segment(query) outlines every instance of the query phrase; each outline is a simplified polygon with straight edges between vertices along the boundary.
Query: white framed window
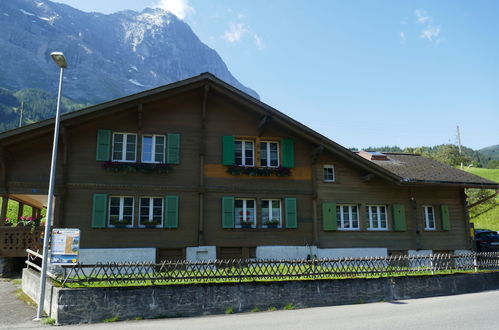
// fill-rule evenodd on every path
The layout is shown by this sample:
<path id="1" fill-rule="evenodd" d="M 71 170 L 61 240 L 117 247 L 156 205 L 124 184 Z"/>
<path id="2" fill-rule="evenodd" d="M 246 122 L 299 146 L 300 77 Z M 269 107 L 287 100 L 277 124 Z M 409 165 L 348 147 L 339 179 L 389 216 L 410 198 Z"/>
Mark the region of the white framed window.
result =
<path id="1" fill-rule="evenodd" d="M 260 166 L 265 167 L 279 167 L 279 143 L 277 142 L 260 142 Z"/>
<path id="2" fill-rule="evenodd" d="M 388 230 L 387 221 L 387 207 L 384 205 L 366 205 L 366 215 L 368 226 L 368 230 Z"/>
<path id="3" fill-rule="evenodd" d="M 275 227 L 280 228 L 282 227 L 282 213 L 281 200 L 277 199 L 263 199 L 261 202 L 262 222 L 262 226 L 267 228 L 271 228 Z"/>
<path id="4" fill-rule="evenodd" d="M 163 222 L 164 198 L 160 197 L 140 197 L 139 222 L 140 227 L 153 226 L 158 228 L 162 228 Z"/>
<path id="5" fill-rule="evenodd" d="M 142 140 L 142 162 L 147 163 L 165 163 L 165 157 L 166 135 L 143 135 Z"/>
<path id="6" fill-rule="evenodd" d="M 235 140 L 235 164 L 241 166 L 254 166 L 254 142 L 247 140 Z"/>
<path id="7" fill-rule="evenodd" d="M 424 230 L 436 230 L 435 214 L 433 206 L 423 206 Z"/>
<path id="8" fill-rule="evenodd" d="M 338 230 L 359 230 L 358 209 L 358 205 L 337 205 L 336 209 L 337 217 L 337 226 Z"/>
<path id="9" fill-rule="evenodd" d="M 248 227 L 252 228 L 256 228 L 256 203 L 254 199 L 235 199 L 235 228 L 244 228 Z"/>
<path id="10" fill-rule="evenodd" d="M 324 165 L 323 168 L 323 181 L 326 182 L 335 182 L 335 174 L 334 165 Z"/>
<path id="11" fill-rule="evenodd" d="M 113 133 L 112 156 L 112 161 L 125 162 L 136 162 L 136 157 L 137 135 L 130 133 Z"/>
<path id="12" fill-rule="evenodd" d="M 110 196 L 109 200 L 108 211 L 108 223 L 109 227 L 133 227 L 134 203 L 134 198 L 130 196 Z"/>

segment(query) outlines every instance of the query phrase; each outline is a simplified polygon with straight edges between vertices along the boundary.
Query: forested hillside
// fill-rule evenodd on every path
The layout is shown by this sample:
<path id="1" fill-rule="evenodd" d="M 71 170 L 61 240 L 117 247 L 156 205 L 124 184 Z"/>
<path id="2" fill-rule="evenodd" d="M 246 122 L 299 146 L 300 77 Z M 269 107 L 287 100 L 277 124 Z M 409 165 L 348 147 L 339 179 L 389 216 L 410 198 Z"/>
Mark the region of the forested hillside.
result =
<path id="1" fill-rule="evenodd" d="M 47 119 L 55 116 L 57 99 L 56 96 L 42 89 L 24 89 L 17 91 L 11 91 L 4 88 L 0 88 L 0 132 L 19 127 L 21 112 L 21 104 L 23 107 L 23 119 L 21 125 L 25 125 Z M 73 111 L 89 105 L 90 104 L 80 104 L 62 96 L 61 103 L 61 109 L 62 113 Z"/>

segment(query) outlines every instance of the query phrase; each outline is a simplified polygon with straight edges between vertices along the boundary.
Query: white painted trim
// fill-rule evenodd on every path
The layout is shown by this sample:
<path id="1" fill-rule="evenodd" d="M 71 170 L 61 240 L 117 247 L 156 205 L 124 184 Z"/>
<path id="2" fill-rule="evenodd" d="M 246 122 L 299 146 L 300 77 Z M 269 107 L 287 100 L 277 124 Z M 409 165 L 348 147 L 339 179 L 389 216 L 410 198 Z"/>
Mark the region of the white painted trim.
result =
<path id="1" fill-rule="evenodd" d="M 337 204 L 337 207 L 340 207 L 340 224 L 341 225 L 336 228 L 340 231 L 356 231 L 360 230 L 359 211 L 359 206 L 356 204 Z M 344 215 L 341 207 L 345 207 L 346 205 L 348 208 L 348 219 L 344 220 Z M 355 220 L 354 218 L 353 220 L 353 216 L 352 207 L 355 207 L 357 210 L 356 214 L 357 216 Z M 357 223 L 357 227 L 353 227 L 353 223 L 356 219 Z M 347 221 L 350 226 L 351 227 L 344 227 L 344 225 Z"/>
<path id="2" fill-rule="evenodd" d="M 271 203 L 273 201 L 278 201 L 279 203 L 279 223 L 277 226 L 277 228 L 282 228 L 282 214 L 283 204 L 281 199 L 268 199 L 265 198 L 261 199 L 261 202 L 266 201 L 270 202 L 269 203 L 269 220 L 273 219 L 272 218 L 272 211 L 273 209 Z M 261 224 L 261 228 L 270 228 L 265 224 L 263 222 L 263 206 L 260 205 L 262 217 Z"/>
<path id="3" fill-rule="evenodd" d="M 164 215 L 165 205 L 164 196 L 140 196 L 139 199 L 139 204 L 138 206 L 139 210 L 138 219 L 138 223 L 140 228 L 145 228 L 146 226 L 142 224 L 141 214 L 142 206 L 142 202 L 141 204 L 142 199 L 149 199 L 149 204 L 148 206 L 149 210 L 148 219 L 145 221 L 153 219 L 154 203 L 154 199 L 160 199 L 161 201 L 161 212 L 160 223 L 155 227 L 158 228 L 162 228 L 163 226 Z"/>
<path id="4" fill-rule="evenodd" d="M 142 146 L 141 159 L 142 163 L 165 163 L 167 139 L 166 135 L 156 134 L 143 134 L 142 137 Z M 144 158 L 144 138 L 146 138 L 147 137 L 152 137 L 151 156 L 152 160 L 150 161 L 145 161 Z M 159 161 L 155 159 L 156 153 L 155 151 L 157 142 L 156 141 L 157 137 L 163 137 L 164 141 L 163 146 L 163 159 Z"/>
<path id="5" fill-rule="evenodd" d="M 263 154 L 260 151 L 260 166 L 263 167 L 276 168 L 280 166 L 280 146 L 279 142 L 275 141 L 260 141 L 260 143 L 266 143 L 267 145 L 267 150 L 266 154 L 267 158 L 267 165 L 262 165 L 261 162 L 261 154 Z M 275 166 L 269 165 L 270 161 L 271 161 L 270 156 L 270 144 L 276 144 L 277 146 L 277 165 Z M 261 145 L 257 147 L 259 147 L 261 151 Z"/>
<path id="6" fill-rule="evenodd" d="M 368 217 L 369 226 L 366 230 L 373 231 L 387 231 L 388 229 L 388 208 L 386 205 L 382 204 L 366 204 L 366 213 Z M 385 223 L 386 227 L 380 227 L 376 228 L 372 227 L 372 225 L 374 221 L 372 217 L 371 207 L 376 207 L 376 214 L 378 219 L 377 221 L 378 225 L 381 225 L 381 221 L 380 216 L 381 215 L 380 208 L 383 207 L 385 208 L 385 213 L 384 211 L 385 217 Z"/>
<path id="7" fill-rule="evenodd" d="M 251 228 L 256 228 L 257 218 L 257 200 L 254 198 L 234 198 L 234 214 L 236 218 L 241 216 L 236 214 L 236 209 L 235 202 L 239 200 L 243 201 L 243 205 L 242 212 L 243 221 L 245 221 L 248 219 L 247 212 L 247 201 L 250 200 L 254 202 L 254 221 L 252 225 L 251 224 Z M 242 228 L 242 226 L 238 220 L 237 222 L 235 218 L 234 220 L 234 227 L 237 228 Z"/>
<path id="8" fill-rule="evenodd" d="M 241 165 L 237 165 L 240 166 L 251 167 L 255 167 L 256 160 L 255 157 L 255 151 L 256 143 L 254 140 L 236 139 L 235 138 L 235 142 L 241 142 Z M 251 142 L 253 146 L 252 151 L 252 158 L 253 164 L 251 165 L 247 165 L 246 163 L 246 159 L 245 155 L 246 147 L 245 148 L 247 142 Z M 235 149 L 234 152 L 235 154 Z"/>
<path id="9" fill-rule="evenodd" d="M 138 142 L 137 135 L 136 133 L 118 132 L 113 132 L 112 138 L 111 159 L 112 161 L 117 162 L 129 162 L 131 163 L 136 162 L 137 156 L 137 146 Z M 122 154 L 122 159 L 114 159 L 115 136 L 115 135 L 118 134 L 122 134 L 123 136 L 123 144 L 121 152 Z M 126 156 L 127 138 L 129 136 L 135 136 L 134 160 L 126 160 Z"/>
<path id="10" fill-rule="evenodd" d="M 435 208 L 431 205 L 424 205 L 422 206 L 423 210 L 424 228 L 425 231 L 435 231 L 436 229 L 436 223 Z M 430 207 L 432 211 L 433 223 L 433 227 L 429 227 L 429 215 L 428 210 Z"/>
<path id="11" fill-rule="evenodd" d="M 107 220 L 107 224 L 109 228 L 116 228 L 116 226 L 112 224 L 111 225 L 110 219 L 111 213 L 110 215 L 111 209 L 111 199 L 114 198 L 120 198 L 119 203 L 120 201 L 119 208 L 119 212 L 118 216 L 119 220 L 123 220 L 124 202 L 124 198 L 131 198 L 132 200 L 132 216 L 131 223 L 126 225 L 126 228 L 133 228 L 134 223 L 135 207 L 135 200 L 134 196 L 114 195 L 110 195 L 108 198 L 108 205 Z"/>
<path id="12" fill-rule="evenodd" d="M 323 182 L 336 182 L 336 176 L 335 169 L 334 165 L 326 164 L 324 165 L 323 166 Z M 326 179 L 325 177 L 326 172 L 325 170 L 328 169 L 332 169 L 332 179 Z"/>

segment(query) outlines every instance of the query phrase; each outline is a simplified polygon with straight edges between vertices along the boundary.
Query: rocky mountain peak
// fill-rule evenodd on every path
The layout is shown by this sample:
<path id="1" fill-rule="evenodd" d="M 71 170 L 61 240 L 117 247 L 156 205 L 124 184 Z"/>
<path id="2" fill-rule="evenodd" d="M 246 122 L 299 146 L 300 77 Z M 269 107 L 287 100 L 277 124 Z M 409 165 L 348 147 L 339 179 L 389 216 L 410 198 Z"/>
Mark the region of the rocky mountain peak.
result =
<path id="1" fill-rule="evenodd" d="M 216 52 L 201 42 L 188 25 L 173 14 L 164 10 L 147 8 L 140 12 L 129 10 L 108 15 L 99 13 L 87 13 L 66 5 L 44 0 L 11 0 L 0 2 L 0 56 L 3 60 L 3 64 L 0 68 L 0 86 L 15 90 L 23 88 L 42 88 L 55 91 L 57 82 L 57 70 L 51 62 L 49 55 L 52 51 L 61 51 L 65 53 L 69 66 L 65 74 L 64 92 L 67 96 L 80 101 L 95 103 L 120 97 L 197 75 L 203 72 L 210 72 L 230 84 L 257 98 L 256 92 L 244 86 L 232 76 L 224 62 Z"/>

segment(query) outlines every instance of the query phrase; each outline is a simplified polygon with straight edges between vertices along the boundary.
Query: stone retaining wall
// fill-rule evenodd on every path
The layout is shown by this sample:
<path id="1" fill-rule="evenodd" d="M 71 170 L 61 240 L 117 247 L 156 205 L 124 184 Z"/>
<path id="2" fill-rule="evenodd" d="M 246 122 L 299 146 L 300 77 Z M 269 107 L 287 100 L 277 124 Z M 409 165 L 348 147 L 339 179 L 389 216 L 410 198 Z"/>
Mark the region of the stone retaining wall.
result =
<path id="1" fill-rule="evenodd" d="M 165 286 L 79 289 L 51 288 L 52 295 L 50 313 L 60 324 L 97 322 L 114 317 L 121 319 L 192 316 L 224 313 L 227 308 L 232 308 L 234 312 L 247 312 L 255 308 L 266 310 L 270 307 L 280 308 L 290 303 L 299 308 L 385 301 L 457 294 L 499 289 L 499 272 L 489 273 L 399 277 L 372 279 L 326 280 L 218 284 L 178 285 Z M 32 270 L 25 270 L 23 276 L 23 287 L 33 287 L 24 281 L 34 281 L 37 276 Z"/>

